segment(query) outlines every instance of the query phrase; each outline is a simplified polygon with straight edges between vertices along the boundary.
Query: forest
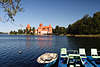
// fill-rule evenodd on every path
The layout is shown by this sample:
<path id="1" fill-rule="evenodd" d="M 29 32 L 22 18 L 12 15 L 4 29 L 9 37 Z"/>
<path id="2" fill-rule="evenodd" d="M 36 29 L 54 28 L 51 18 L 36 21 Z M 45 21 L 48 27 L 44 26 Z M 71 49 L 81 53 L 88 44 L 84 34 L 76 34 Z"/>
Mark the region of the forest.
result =
<path id="1" fill-rule="evenodd" d="M 82 18 L 73 23 L 74 24 L 69 24 L 69 26 L 67 28 L 67 34 L 87 34 L 85 35 L 90 34 L 100 34 L 100 12 L 97 12 L 93 14 L 93 17 L 92 17 L 88 15 L 86 15 Z"/>

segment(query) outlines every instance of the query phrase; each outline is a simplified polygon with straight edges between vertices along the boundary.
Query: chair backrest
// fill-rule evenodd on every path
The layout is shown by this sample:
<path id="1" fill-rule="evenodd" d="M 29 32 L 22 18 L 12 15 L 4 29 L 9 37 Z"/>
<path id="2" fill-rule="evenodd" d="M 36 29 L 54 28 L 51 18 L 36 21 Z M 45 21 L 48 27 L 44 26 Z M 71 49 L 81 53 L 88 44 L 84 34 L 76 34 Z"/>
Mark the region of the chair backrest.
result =
<path id="1" fill-rule="evenodd" d="M 91 56 L 98 56 L 97 49 L 92 48 L 91 51 Z"/>
<path id="2" fill-rule="evenodd" d="M 86 48 L 79 48 L 79 54 L 82 55 L 86 56 L 85 49 Z"/>
<path id="3" fill-rule="evenodd" d="M 61 48 L 61 54 L 67 54 L 67 48 Z"/>

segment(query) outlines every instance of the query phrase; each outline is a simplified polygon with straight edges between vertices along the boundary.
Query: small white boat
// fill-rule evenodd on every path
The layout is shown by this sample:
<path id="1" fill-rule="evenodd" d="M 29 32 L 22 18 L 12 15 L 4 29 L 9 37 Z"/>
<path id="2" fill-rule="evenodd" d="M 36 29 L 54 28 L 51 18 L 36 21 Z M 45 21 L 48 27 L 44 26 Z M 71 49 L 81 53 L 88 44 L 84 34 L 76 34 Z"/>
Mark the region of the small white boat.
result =
<path id="1" fill-rule="evenodd" d="M 46 64 L 45 67 L 49 67 L 55 63 L 58 57 L 59 56 L 55 53 L 46 53 L 44 54 L 39 57 L 38 56 L 37 62 L 41 64 Z"/>

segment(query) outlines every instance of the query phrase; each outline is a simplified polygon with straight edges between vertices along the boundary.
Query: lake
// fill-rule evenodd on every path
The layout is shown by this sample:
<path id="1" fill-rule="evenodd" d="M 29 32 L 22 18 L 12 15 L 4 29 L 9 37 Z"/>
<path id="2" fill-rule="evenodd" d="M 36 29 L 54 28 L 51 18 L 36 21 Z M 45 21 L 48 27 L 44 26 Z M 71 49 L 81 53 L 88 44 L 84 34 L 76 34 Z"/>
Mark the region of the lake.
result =
<path id="1" fill-rule="evenodd" d="M 0 67 L 40 67 L 40 64 L 37 63 L 36 60 L 41 54 L 48 52 L 55 52 L 59 54 L 60 51 L 61 50 L 59 49 L 64 47 L 70 50 L 71 49 L 75 49 L 75 50 L 77 49 L 78 51 L 78 48 L 86 48 L 86 51 L 87 55 L 90 55 L 90 49 L 93 48 L 98 48 L 96 49 L 100 50 L 100 38 L 80 38 L 74 37 L 58 36 L 53 35 L 51 36 L 52 35 L 46 36 L 41 36 L 25 35 L 14 35 L 0 34 Z M 19 52 L 20 51 L 23 53 L 19 54 Z"/>

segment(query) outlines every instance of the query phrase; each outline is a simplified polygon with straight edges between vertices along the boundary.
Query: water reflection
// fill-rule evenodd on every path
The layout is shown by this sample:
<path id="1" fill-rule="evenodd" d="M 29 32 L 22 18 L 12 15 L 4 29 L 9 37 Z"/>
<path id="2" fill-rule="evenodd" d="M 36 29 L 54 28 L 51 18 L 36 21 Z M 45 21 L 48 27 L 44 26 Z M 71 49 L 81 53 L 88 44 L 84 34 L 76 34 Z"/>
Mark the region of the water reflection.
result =
<path id="1" fill-rule="evenodd" d="M 97 44 L 100 44 L 99 40 L 100 42 L 100 38 L 86 38 L 82 37 L 84 38 L 80 37 L 82 38 L 74 37 L 67 37 L 68 43 L 68 44 L 72 46 L 69 47 L 74 48 L 72 47 L 76 48 L 100 48 L 100 45 Z M 97 46 L 98 46 L 99 47 L 97 47 Z"/>
<path id="2" fill-rule="evenodd" d="M 37 37 L 39 38 L 36 39 L 41 40 L 52 40 L 52 36 L 51 35 L 49 36 L 41 36 L 43 35 Z"/>
<path id="3" fill-rule="evenodd" d="M 52 36 L 38 36 L 37 40 L 37 44 L 40 48 L 51 47 L 52 45 Z"/>
<path id="4" fill-rule="evenodd" d="M 30 48 L 30 43 L 31 37 L 30 36 L 26 36 L 26 47 L 29 48 Z"/>

